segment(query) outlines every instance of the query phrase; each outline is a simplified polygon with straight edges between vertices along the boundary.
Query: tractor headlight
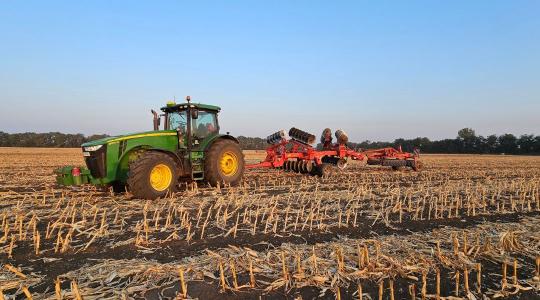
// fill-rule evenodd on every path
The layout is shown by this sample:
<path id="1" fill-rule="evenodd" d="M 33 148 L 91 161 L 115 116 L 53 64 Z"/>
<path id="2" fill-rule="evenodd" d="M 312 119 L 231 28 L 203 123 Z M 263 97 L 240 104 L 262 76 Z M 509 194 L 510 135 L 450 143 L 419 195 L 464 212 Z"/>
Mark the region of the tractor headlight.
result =
<path id="1" fill-rule="evenodd" d="M 99 150 L 103 145 L 97 145 L 93 146 L 85 147 L 84 150 L 90 152 Z"/>

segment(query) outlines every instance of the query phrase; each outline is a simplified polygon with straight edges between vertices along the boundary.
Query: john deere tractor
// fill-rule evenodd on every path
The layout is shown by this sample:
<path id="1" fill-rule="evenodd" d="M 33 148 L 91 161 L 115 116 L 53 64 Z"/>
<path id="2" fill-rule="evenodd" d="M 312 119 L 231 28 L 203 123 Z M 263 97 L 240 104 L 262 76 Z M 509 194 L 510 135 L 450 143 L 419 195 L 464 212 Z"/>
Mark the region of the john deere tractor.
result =
<path id="1" fill-rule="evenodd" d="M 218 119 L 219 107 L 213 105 L 192 103 L 188 95 L 185 103 L 178 104 L 171 102 L 161 108 L 162 114 L 153 111 L 153 131 L 110 137 L 89 142 L 81 145 L 87 168 L 81 167 L 65 167 L 57 170 L 57 182 L 62 185 L 90 184 L 113 187 L 117 192 L 128 190 L 137 198 L 152 199 L 165 196 L 169 192 L 175 192 L 182 181 L 205 181 L 214 186 L 221 185 L 238 185 L 244 173 L 244 157 L 236 138 L 228 134 L 220 134 Z"/>

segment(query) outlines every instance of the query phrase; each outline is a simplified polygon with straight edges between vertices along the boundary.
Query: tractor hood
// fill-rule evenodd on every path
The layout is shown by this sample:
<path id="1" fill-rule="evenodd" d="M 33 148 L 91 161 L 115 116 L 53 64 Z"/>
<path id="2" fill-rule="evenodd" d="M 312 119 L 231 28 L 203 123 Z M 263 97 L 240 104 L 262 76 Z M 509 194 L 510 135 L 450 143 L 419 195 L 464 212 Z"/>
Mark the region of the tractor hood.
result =
<path id="1" fill-rule="evenodd" d="M 161 130 L 159 131 L 150 131 L 133 133 L 125 135 L 114 136 L 100 139 L 84 143 L 80 146 L 85 147 L 101 145 L 126 140 L 140 138 L 158 136 L 176 135 L 178 133 L 174 130 Z"/>

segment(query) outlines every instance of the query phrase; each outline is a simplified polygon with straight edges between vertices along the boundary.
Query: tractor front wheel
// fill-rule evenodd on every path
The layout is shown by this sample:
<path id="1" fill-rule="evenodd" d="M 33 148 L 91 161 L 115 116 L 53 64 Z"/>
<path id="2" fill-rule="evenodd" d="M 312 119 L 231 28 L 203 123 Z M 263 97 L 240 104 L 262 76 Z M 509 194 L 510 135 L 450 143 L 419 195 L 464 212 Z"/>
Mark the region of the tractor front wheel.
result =
<path id="1" fill-rule="evenodd" d="M 205 154 L 205 178 L 212 186 L 216 186 L 219 184 L 236 185 L 241 181 L 244 171 L 244 156 L 238 144 L 231 140 L 225 139 L 221 139 L 214 142 L 209 148 Z"/>
<path id="2" fill-rule="evenodd" d="M 127 183 L 130 191 L 136 198 L 149 199 L 156 199 L 160 197 L 164 197 L 167 193 L 176 191 L 178 180 L 178 167 L 176 161 L 167 154 L 158 152 L 147 152 L 136 160 L 130 163 Z"/>

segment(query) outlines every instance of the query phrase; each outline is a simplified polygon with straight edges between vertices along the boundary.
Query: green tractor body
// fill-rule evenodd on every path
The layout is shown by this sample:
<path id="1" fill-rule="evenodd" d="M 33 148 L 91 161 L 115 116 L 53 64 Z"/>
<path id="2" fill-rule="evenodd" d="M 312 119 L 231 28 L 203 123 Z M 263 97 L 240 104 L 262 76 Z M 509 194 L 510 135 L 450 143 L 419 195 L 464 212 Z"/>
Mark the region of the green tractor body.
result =
<path id="1" fill-rule="evenodd" d="M 135 197 L 152 199 L 164 196 L 169 192 L 175 191 L 181 181 L 206 181 L 212 185 L 223 184 L 235 185 L 241 180 L 244 170 L 244 159 L 236 138 L 230 135 L 220 133 L 218 119 L 219 107 L 211 105 L 191 103 L 189 100 L 184 104 L 169 103 L 161 109 L 161 116 L 154 112 L 154 130 L 150 131 L 106 138 L 84 143 L 82 149 L 87 168 L 65 167 L 56 171 L 58 185 L 77 185 L 87 183 L 104 186 L 112 186 L 115 191 L 129 190 Z M 164 123 L 160 130 L 162 119 Z"/>

